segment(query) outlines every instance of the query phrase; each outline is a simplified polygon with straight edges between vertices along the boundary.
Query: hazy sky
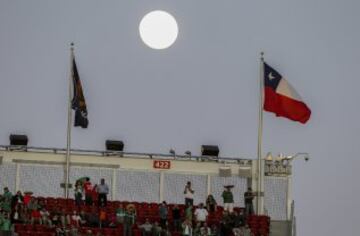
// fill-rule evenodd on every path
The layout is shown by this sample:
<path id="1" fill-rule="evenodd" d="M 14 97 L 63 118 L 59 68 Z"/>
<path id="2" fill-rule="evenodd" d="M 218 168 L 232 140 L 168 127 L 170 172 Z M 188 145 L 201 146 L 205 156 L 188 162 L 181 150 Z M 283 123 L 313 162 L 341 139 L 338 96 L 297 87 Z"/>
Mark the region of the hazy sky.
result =
<path id="1" fill-rule="evenodd" d="M 72 148 L 104 149 L 105 139 L 122 139 L 125 143 L 125 151 L 167 153 L 171 147 L 181 154 L 187 149 L 199 155 L 201 144 L 219 144 L 222 156 L 256 157 L 258 100 L 259 54 L 263 49 L 267 62 L 287 78 L 312 110 L 312 117 L 305 126 L 264 112 L 264 152 L 292 154 L 299 152 L 309 152 L 312 160 L 306 163 L 300 160 L 294 162 L 294 197 L 296 204 L 298 236 L 327 235 L 358 235 L 360 218 L 359 150 L 360 52 L 360 0 L 303 0 L 299 1 L 279 0 L 226 1 L 212 0 L 157 0 L 99 1 L 93 0 L 59 1 L 37 0 L 28 1 L 0 0 L 0 144 L 8 144 L 9 133 L 26 133 L 29 137 L 31 146 L 54 147 L 65 147 L 66 139 L 68 82 L 70 67 L 69 43 L 73 41 L 76 45 L 76 59 L 88 107 L 90 125 L 88 129 L 73 128 Z M 139 36 L 138 26 L 142 17 L 150 11 L 161 9 L 169 12 L 178 20 L 179 36 L 175 44 L 167 50 L 157 51 L 144 46 Z"/>

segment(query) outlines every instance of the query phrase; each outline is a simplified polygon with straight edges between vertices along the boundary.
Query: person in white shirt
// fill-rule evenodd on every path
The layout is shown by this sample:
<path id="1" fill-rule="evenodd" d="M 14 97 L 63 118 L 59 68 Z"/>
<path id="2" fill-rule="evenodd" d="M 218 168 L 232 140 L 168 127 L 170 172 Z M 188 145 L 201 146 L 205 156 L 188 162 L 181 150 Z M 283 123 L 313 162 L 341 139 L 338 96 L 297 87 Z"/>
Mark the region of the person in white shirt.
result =
<path id="1" fill-rule="evenodd" d="M 195 210 L 194 214 L 196 218 L 196 221 L 202 223 L 206 222 L 208 214 L 208 211 L 204 207 L 203 203 L 200 203 L 198 208 Z"/>
<path id="2" fill-rule="evenodd" d="M 78 227 L 80 226 L 81 222 L 81 218 L 79 214 L 75 211 L 74 210 L 72 217 L 71 215 L 71 220 L 70 220 L 72 225 Z"/>
<path id="3" fill-rule="evenodd" d="M 102 178 L 100 183 L 101 184 L 97 185 L 96 190 L 98 194 L 98 205 L 101 206 L 106 206 L 107 204 L 107 196 L 109 192 L 109 188 L 107 184 L 106 185 L 105 180 L 106 179 Z"/>
<path id="4" fill-rule="evenodd" d="M 209 228 L 207 224 L 206 221 L 200 229 L 200 235 L 203 236 L 211 236 L 212 234 L 210 227 Z"/>
<path id="5" fill-rule="evenodd" d="M 191 186 L 191 182 L 189 180 L 186 185 L 184 190 L 185 200 L 185 206 L 191 205 L 192 207 L 193 205 L 194 191 Z"/>
<path id="6" fill-rule="evenodd" d="M 183 223 L 182 226 L 183 232 L 182 230 L 182 235 L 185 236 L 192 236 L 192 224 L 190 220 L 186 219 Z"/>
<path id="7" fill-rule="evenodd" d="M 52 225 L 52 223 L 50 219 L 50 215 L 49 211 L 47 211 L 44 207 L 42 208 L 41 208 L 40 212 L 42 223 L 45 225 L 47 225 L 51 227 Z"/>

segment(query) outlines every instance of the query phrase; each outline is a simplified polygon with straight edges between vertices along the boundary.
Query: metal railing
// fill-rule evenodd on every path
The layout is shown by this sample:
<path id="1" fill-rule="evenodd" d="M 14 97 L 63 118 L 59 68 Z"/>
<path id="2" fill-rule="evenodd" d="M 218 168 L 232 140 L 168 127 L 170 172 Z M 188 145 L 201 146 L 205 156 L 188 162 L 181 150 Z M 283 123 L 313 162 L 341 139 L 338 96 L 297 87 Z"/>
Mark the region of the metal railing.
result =
<path id="1" fill-rule="evenodd" d="M 170 159 L 177 160 L 196 161 L 219 162 L 230 162 L 242 164 L 244 163 L 251 164 L 252 159 L 247 158 L 235 157 L 223 157 L 203 156 L 185 155 L 171 154 L 151 153 L 129 152 L 118 151 L 104 150 L 95 150 L 75 149 L 71 149 L 71 154 L 86 155 L 94 156 L 115 157 L 138 158 L 161 159 Z M 0 150 L 9 151 L 28 152 L 49 153 L 62 154 L 66 154 L 66 149 L 62 148 L 48 147 L 50 148 L 28 146 L 16 145 L 0 145 Z"/>

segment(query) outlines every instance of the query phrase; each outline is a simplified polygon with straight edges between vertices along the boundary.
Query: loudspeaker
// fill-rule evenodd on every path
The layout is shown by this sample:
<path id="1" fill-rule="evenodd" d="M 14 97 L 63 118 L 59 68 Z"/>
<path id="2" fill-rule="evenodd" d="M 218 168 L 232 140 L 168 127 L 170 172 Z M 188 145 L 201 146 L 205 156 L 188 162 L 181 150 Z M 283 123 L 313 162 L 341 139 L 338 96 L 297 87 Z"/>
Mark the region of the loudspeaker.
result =
<path id="1" fill-rule="evenodd" d="M 219 170 L 219 176 L 222 177 L 231 177 L 231 167 L 226 167 L 227 166 L 223 167 L 220 167 Z"/>
<path id="2" fill-rule="evenodd" d="M 25 135 L 19 135 L 11 134 L 9 138 L 10 140 L 10 145 L 16 145 L 27 146 L 28 142 L 28 137 Z"/>
<path id="3" fill-rule="evenodd" d="M 123 151 L 124 145 L 123 141 L 111 140 L 106 140 L 105 144 L 106 146 L 106 150 L 111 151 Z"/>
<path id="4" fill-rule="evenodd" d="M 216 156 L 216 158 L 219 154 L 219 147 L 214 145 L 202 145 L 201 148 L 201 152 L 202 156 Z"/>

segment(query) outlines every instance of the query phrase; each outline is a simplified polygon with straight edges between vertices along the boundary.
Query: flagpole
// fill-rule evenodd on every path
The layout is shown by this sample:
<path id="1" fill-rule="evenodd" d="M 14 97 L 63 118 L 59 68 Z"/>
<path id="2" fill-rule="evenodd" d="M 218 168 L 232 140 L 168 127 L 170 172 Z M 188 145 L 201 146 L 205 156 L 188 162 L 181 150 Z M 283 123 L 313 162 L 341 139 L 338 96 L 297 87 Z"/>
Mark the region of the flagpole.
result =
<path id="1" fill-rule="evenodd" d="M 72 108 L 71 99 L 72 93 L 71 95 L 72 89 L 72 81 L 74 70 L 73 72 L 74 48 L 74 43 L 71 43 L 70 52 L 70 67 L 71 69 L 69 77 L 69 84 L 68 89 L 69 93 L 68 102 L 68 113 L 67 134 L 67 139 L 66 158 L 66 162 L 65 191 L 65 198 L 69 198 L 69 183 L 70 159 L 71 138 L 71 130 L 72 124 L 71 120 L 72 116 Z"/>
<path id="2" fill-rule="evenodd" d="M 260 64 L 259 91 L 259 99 L 258 130 L 258 135 L 257 156 L 257 165 L 258 163 L 257 170 L 258 170 L 257 177 L 257 213 L 258 215 L 262 214 L 262 200 L 263 196 L 262 189 L 263 176 L 262 165 L 261 160 L 262 162 L 262 145 L 263 123 L 263 97 L 264 69 L 264 52 L 260 52 Z"/>

